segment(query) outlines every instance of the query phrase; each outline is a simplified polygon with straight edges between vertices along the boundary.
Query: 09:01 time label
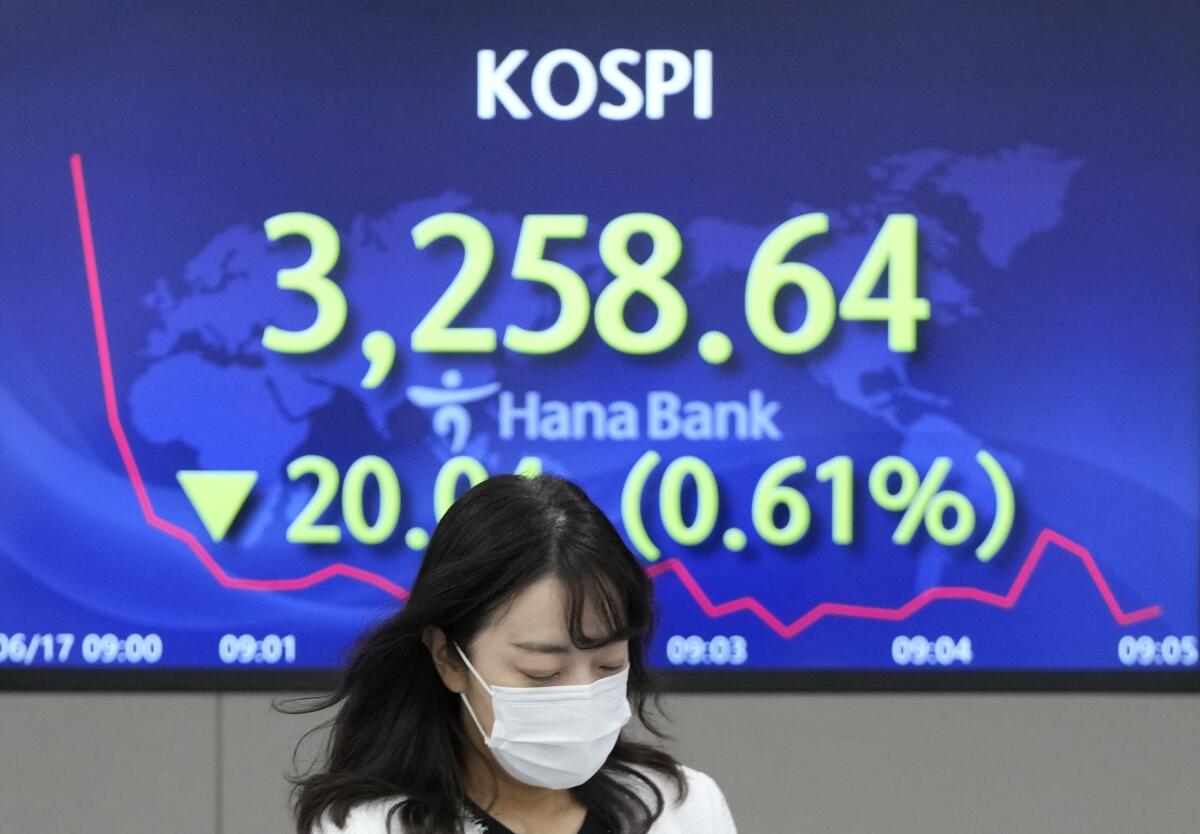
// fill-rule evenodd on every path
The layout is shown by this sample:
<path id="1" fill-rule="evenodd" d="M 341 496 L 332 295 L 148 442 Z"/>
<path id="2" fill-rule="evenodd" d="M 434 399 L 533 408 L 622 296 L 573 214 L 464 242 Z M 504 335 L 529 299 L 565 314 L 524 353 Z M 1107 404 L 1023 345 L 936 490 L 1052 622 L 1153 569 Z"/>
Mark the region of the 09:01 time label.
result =
<path id="1" fill-rule="evenodd" d="M 268 634 L 260 638 L 250 634 L 225 634 L 219 639 L 218 650 L 220 661 L 227 665 L 265 664 L 269 665 L 294 663 L 296 659 L 296 639 L 294 635 Z"/>
<path id="2" fill-rule="evenodd" d="M 666 653 L 668 662 L 676 666 L 687 665 L 691 666 L 706 665 L 741 665 L 747 661 L 747 641 L 740 635 L 718 635 L 706 640 L 698 635 L 673 635 L 667 640 Z"/>

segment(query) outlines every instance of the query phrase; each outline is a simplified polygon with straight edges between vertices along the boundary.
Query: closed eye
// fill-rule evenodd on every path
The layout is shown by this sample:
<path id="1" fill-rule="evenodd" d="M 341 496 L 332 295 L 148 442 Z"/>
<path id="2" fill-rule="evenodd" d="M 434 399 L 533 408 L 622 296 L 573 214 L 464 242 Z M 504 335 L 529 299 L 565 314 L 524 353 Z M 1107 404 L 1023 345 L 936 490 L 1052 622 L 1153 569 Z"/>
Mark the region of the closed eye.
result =
<path id="1" fill-rule="evenodd" d="M 545 676 L 539 676 L 528 673 L 523 673 L 528 678 L 534 681 L 541 682 L 545 682 L 557 677 L 559 673 L 556 672 Z M 624 668 L 624 664 L 616 666 L 601 666 L 600 668 L 607 672 L 618 672 Z"/>

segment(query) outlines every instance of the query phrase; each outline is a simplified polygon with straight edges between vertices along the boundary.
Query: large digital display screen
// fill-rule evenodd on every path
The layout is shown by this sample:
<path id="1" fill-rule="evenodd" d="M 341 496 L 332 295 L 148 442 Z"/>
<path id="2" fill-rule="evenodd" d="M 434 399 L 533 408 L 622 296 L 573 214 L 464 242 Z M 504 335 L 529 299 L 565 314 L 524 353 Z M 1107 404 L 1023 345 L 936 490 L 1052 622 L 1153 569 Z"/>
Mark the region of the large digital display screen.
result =
<path id="1" fill-rule="evenodd" d="M 874 3 L 842 4 L 222 4 L 28 7 L 3 11 L 0 239 L 0 686 L 278 686 L 331 680 L 361 630 L 403 605 L 433 528 L 454 497 L 489 474 L 548 471 L 578 483 L 613 522 L 654 582 L 660 617 L 649 660 L 679 687 L 1196 687 L 1200 676 L 1200 11 L 1193 5 Z"/>

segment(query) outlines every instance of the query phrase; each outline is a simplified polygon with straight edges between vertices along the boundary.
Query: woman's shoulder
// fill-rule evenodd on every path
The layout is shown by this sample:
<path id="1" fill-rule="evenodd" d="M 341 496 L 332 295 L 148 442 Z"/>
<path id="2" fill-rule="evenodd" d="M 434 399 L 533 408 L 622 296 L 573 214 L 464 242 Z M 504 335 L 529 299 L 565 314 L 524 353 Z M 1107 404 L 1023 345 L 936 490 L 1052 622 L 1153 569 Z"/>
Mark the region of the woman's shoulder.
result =
<path id="1" fill-rule="evenodd" d="M 351 807 L 343 824 L 339 826 L 335 823 L 328 808 L 318 823 L 311 828 L 310 834 L 381 834 L 386 831 L 385 822 L 389 810 L 398 798 L 388 798 L 359 802 Z"/>
<path id="2" fill-rule="evenodd" d="M 663 813 L 650 830 L 655 834 L 736 834 L 736 828 L 722 790 L 709 774 L 681 763 L 680 769 L 687 787 L 686 795 L 681 796 L 674 780 L 662 771 L 644 766 L 635 766 L 635 770 L 646 778 L 626 777 L 633 789 L 641 792 L 651 802 L 647 780 L 660 790 L 664 803 Z M 311 830 L 312 834 L 403 834 L 403 829 L 393 817 L 391 828 L 387 828 L 388 812 L 404 797 L 394 796 L 359 803 L 351 807 L 345 823 L 339 827 L 327 816 Z M 467 834 L 473 834 L 480 829 L 468 817 L 465 821 Z"/>
<path id="3" fill-rule="evenodd" d="M 625 773 L 625 781 L 633 781 L 645 785 L 645 780 L 649 780 L 661 790 L 669 801 L 678 797 L 677 781 L 659 769 L 645 765 L 637 764 L 630 767 L 644 778 L 640 780 Z M 688 797 L 697 794 L 704 795 L 720 789 L 709 774 L 679 762 L 679 768 L 686 784 Z"/>
<path id="4" fill-rule="evenodd" d="M 335 825 L 327 811 L 319 824 L 312 828 L 310 834 L 403 834 L 404 828 L 393 815 L 389 823 L 389 811 L 405 798 L 400 795 L 356 803 L 352 806 L 342 827 Z M 464 829 L 467 834 L 483 834 L 483 828 L 468 818 L 464 818 Z"/>
<path id="5" fill-rule="evenodd" d="M 651 830 L 655 834 L 671 834 L 675 831 L 699 834 L 736 834 L 736 827 L 723 792 L 711 775 L 705 772 L 681 763 L 680 768 L 687 787 L 686 796 L 680 796 L 675 781 L 659 770 L 645 767 L 636 768 L 658 787 L 664 798 L 663 813 Z"/>

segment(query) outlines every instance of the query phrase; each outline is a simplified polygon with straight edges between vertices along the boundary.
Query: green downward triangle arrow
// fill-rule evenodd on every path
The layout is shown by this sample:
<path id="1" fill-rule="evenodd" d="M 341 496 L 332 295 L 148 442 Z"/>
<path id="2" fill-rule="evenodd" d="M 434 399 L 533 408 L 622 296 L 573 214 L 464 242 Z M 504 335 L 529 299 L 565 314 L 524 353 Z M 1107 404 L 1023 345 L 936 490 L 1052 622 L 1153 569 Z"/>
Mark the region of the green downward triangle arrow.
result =
<path id="1" fill-rule="evenodd" d="M 205 527 L 215 542 L 222 540 L 240 511 L 256 482 L 259 473 L 252 471 L 220 471 L 182 470 L 177 472 L 177 478 Z"/>

